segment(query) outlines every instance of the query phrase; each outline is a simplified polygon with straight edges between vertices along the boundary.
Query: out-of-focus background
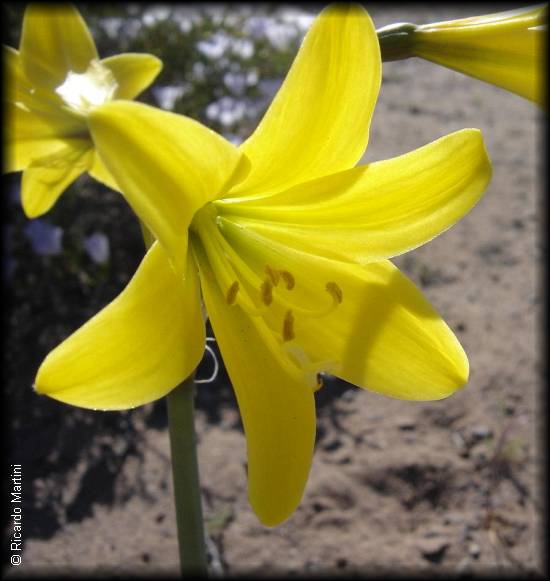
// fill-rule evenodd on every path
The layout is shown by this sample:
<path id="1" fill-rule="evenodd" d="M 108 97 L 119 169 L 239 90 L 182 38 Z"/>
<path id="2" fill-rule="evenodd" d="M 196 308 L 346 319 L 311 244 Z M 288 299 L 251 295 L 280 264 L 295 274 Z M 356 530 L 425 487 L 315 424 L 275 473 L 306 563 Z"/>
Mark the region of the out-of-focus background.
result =
<path id="1" fill-rule="evenodd" d="M 463 127 L 481 127 L 494 165 L 494 177 L 485 197 L 459 224 L 429 244 L 395 261 L 419 285 L 457 334 L 470 357 L 471 375 L 467 388 L 445 401 L 420 403 L 391 400 L 331 379 L 318 394 L 318 437 L 312 473 L 300 508 L 285 524 L 272 530 L 260 526 L 246 499 L 246 449 L 235 399 L 223 368 L 214 382 L 200 385 L 196 397 L 200 465 L 211 571 L 215 574 L 416 573 L 531 573 L 542 570 L 542 527 L 540 418 L 540 364 L 537 323 L 541 315 L 541 246 L 537 230 L 540 219 L 542 112 L 534 105 L 500 89 L 423 61 L 413 60 L 384 64 L 382 85 L 365 162 L 396 156 Z M 23 564 L 3 569 L 7 575 L 42 573 L 133 574 L 177 573 L 177 555 L 165 403 L 161 401 L 127 412 L 95 412 L 74 408 L 35 394 L 31 387 L 38 365 L 50 350 L 117 295 L 135 271 L 144 252 L 139 228 L 123 197 L 86 177 L 80 178 L 46 216 L 26 220 L 19 201 L 19 174 L 4 177 L 3 276 L 5 308 L 4 391 L 7 452 L 4 468 L 7 480 L 11 463 L 23 464 Z M 161 75 L 139 100 L 194 117 L 238 144 L 251 133 L 289 67 L 304 34 L 321 7 L 314 5 L 163 5 L 101 3 L 77 5 L 91 29 L 102 57 L 125 51 L 150 52 L 165 61 Z M 367 6 L 377 28 L 398 21 L 427 23 L 514 8 L 512 4 Z M 18 47 L 24 4 L 3 4 L 5 44 Z M 213 362 L 207 355 L 198 376 L 209 377 Z"/>

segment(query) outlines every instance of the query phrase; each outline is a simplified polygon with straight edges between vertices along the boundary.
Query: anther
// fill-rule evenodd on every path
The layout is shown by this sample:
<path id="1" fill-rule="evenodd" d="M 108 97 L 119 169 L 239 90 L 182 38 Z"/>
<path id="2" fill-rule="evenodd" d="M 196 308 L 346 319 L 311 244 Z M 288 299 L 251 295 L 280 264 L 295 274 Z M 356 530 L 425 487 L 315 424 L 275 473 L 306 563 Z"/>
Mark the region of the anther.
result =
<path id="1" fill-rule="evenodd" d="M 329 292 L 335 301 L 339 304 L 341 304 L 343 299 L 343 294 L 341 288 L 334 282 L 327 282 L 326 287 L 327 292 Z"/>
<path id="2" fill-rule="evenodd" d="M 267 274 L 271 281 L 273 285 L 273 286 L 277 286 L 279 281 L 279 272 L 268 265 L 266 265 L 265 269 L 265 273 Z"/>
<path id="3" fill-rule="evenodd" d="M 267 306 L 271 304 L 273 300 L 273 294 L 272 292 L 273 286 L 270 280 L 266 278 L 262 284 L 260 289 L 262 302 Z"/>
<path id="4" fill-rule="evenodd" d="M 284 280 L 286 285 L 287 290 L 291 290 L 294 288 L 295 284 L 295 280 L 293 275 L 289 272 L 285 270 L 278 271 Z"/>
<path id="5" fill-rule="evenodd" d="M 285 318 L 283 324 L 283 340 L 286 342 L 291 341 L 295 338 L 294 327 L 294 317 L 292 311 L 288 310 L 285 315 Z"/>
<path id="6" fill-rule="evenodd" d="M 236 299 L 239 289 L 239 283 L 238 281 L 234 281 L 228 290 L 226 296 L 226 301 L 228 305 L 233 305 Z"/>

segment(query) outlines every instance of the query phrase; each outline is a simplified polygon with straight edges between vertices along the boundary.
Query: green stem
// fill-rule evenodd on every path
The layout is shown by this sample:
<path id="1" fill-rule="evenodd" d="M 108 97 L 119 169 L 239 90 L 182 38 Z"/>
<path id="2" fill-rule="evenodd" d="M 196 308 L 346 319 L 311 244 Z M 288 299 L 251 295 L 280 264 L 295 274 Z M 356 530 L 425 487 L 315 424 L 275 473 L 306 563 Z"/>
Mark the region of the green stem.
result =
<path id="1" fill-rule="evenodd" d="M 377 33 L 380 45 L 382 61 L 386 62 L 389 61 L 406 59 L 414 56 L 413 47 L 414 35 L 417 28 L 416 25 L 409 23 L 399 23 L 389 25 L 377 30 Z"/>
<path id="2" fill-rule="evenodd" d="M 206 576 L 207 572 L 200 484 L 196 447 L 196 436 L 194 426 L 194 373 L 168 394 L 167 401 L 172 467 L 180 565 L 182 576 Z M 155 239 L 145 224 L 139 221 L 145 245 L 148 250 Z"/>
<path id="3" fill-rule="evenodd" d="M 196 436 L 194 428 L 193 400 L 194 392 L 194 377 L 193 374 L 167 395 L 167 401 L 173 477 L 180 562 L 182 576 L 191 575 L 199 575 L 206 576 L 207 571 L 199 475 L 196 448 Z"/>

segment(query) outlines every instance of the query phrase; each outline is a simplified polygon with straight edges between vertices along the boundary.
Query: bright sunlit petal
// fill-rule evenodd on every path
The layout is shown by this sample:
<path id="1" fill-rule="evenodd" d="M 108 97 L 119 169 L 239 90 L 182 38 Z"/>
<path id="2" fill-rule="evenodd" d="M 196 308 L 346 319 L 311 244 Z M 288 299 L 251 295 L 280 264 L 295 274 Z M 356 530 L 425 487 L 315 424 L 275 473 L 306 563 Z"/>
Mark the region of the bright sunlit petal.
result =
<path id="1" fill-rule="evenodd" d="M 118 101 L 97 108 L 90 115 L 89 125 L 96 148 L 103 163 L 119 185 L 126 198 L 138 216 L 147 226 L 168 252 L 176 268 L 180 270 L 185 265 L 187 230 L 195 212 L 206 203 L 220 195 L 224 187 L 236 171 L 241 155 L 232 144 L 194 120 L 138 103 Z"/>
<path id="2" fill-rule="evenodd" d="M 36 391 L 66 403 L 92 409 L 111 410 L 132 408 L 155 400 L 165 395 L 187 377 L 197 366 L 204 350 L 205 334 L 199 295 L 198 277 L 193 263 L 189 260 L 185 279 L 175 275 L 163 250 L 158 244 L 153 244 L 136 273 L 124 291 L 112 302 L 51 352 L 41 365 L 35 383 Z"/>
<path id="3" fill-rule="evenodd" d="M 128 53 L 124 53 L 103 59 L 100 62 L 102 66 L 109 69 L 112 73 L 117 83 L 117 87 L 114 93 L 114 98 L 131 100 L 135 98 L 153 82 L 162 69 L 162 61 L 152 55 L 146 54 Z"/>
<path id="4" fill-rule="evenodd" d="M 313 391 L 305 382 L 299 382 L 279 366 L 266 342 L 266 335 L 260 331 L 261 321 L 252 319 L 237 307 L 229 308 L 206 262 L 201 260 L 201 279 L 204 297 L 211 322 L 236 394 L 245 432 L 247 444 L 249 496 L 251 505 L 262 523 L 268 526 L 274 526 L 282 522 L 295 510 L 301 499 L 310 468 L 315 438 L 315 409 Z"/>
<path id="5" fill-rule="evenodd" d="M 321 362 L 317 371 L 326 371 L 358 386 L 400 399 L 431 400 L 446 397 L 465 385 L 468 377 L 468 362 L 463 349 L 453 333 L 417 288 L 387 260 L 364 265 L 341 262 L 310 254 L 263 237 L 248 229 L 244 229 L 225 219 L 221 222 L 223 234 L 243 259 L 264 277 L 266 267 L 291 274 L 293 288 L 287 289 L 281 283 L 272 291 L 275 297 L 266 315 L 274 332 L 283 330 L 283 312 L 290 307 L 293 311 L 293 338 L 289 337 L 288 347 L 305 354 L 310 362 Z M 284 300 L 293 306 L 277 305 Z M 329 289 L 338 289 L 335 303 L 335 293 Z"/>
<path id="6" fill-rule="evenodd" d="M 232 191 L 232 195 L 266 195 L 289 188 L 293 185 L 354 166 L 363 154 L 368 142 L 369 128 L 381 81 L 380 51 L 375 29 L 369 16 L 360 5 L 337 4 L 326 8 L 315 21 L 305 38 L 302 46 L 282 86 L 253 135 L 241 147 L 252 162 L 252 169 L 247 179 Z"/>
<path id="7" fill-rule="evenodd" d="M 304 251 L 348 261 L 366 263 L 391 257 L 411 250 L 427 242 L 450 227 L 467 213 L 481 197 L 491 178 L 491 166 L 480 131 L 473 129 L 465 129 L 446 136 L 405 155 L 338 173 L 296 186 L 281 194 L 259 200 L 246 200 L 236 203 L 220 201 L 216 203 L 221 212 L 231 216 L 236 224 L 260 233 L 271 239 Z"/>

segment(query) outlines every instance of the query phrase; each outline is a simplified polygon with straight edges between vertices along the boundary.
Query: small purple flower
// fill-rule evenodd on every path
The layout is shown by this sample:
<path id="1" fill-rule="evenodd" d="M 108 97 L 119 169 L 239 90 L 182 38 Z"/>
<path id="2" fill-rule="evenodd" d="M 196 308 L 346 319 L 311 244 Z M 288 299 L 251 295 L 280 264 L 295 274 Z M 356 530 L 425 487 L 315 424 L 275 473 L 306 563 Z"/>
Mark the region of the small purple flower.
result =
<path id="1" fill-rule="evenodd" d="M 21 190 L 20 181 L 18 180 L 17 182 L 13 181 L 8 185 L 7 189 L 8 195 L 9 202 L 20 205 L 21 201 Z"/>
<path id="2" fill-rule="evenodd" d="M 86 238 L 85 239 L 83 245 L 86 252 L 91 259 L 97 264 L 104 264 L 108 262 L 110 255 L 110 246 L 108 237 L 104 234 L 99 232 L 96 232 Z"/>
<path id="3" fill-rule="evenodd" d="M 246 87 L 246 76 L 242 73 L 234 73 L 229 71 L 224 75 L 223 79 L 225 85 L 235 93 L 241 95 Z"/>
<path id="4" fill-rule="evenodd" d="M 210 36 L 208 39 L 199 41 L 196 46 L 199 51 L 209 59 L 214 60 L 221 57 L 230 45 L 230 39 L 225 33 L 217 33 Z"/>
<path id="5" fill-rule="evenodd" d="M 161 108 L 168 110 L 173 110 L 176 102 L 179 99 L 188 91 L 188 87 L 184 85 L 176 86 L 153 87 L 153 92 Z"/>
<path id="6" fill-rule="evenodd" d="M 31 244 L 33 251 L 37 254 L 47 256 L 53 256 L 62 253 L 62 244 L 63 228 L 52 225 L 46 221 L 41 219 L 33 219 L 24 227 L 24 232 Z"/>
<path id="7" fill-rule="evenodd" d="M 250 35 L 256 38 L 264 38 L 267 34 L 267 30 L 271 23 L 269 18 L 262 16 L 253 16 L 246 21 L 245 28 L 245 33 Z"/>

